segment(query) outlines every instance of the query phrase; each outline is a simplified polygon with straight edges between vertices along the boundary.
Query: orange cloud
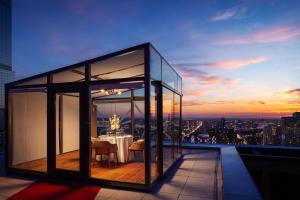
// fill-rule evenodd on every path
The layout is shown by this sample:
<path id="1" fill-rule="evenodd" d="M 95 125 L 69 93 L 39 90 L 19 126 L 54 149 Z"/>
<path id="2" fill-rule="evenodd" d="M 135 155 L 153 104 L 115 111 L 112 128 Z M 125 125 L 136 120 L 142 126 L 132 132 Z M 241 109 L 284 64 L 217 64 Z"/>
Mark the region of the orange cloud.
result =
<path id="1" fill-rule="evenodd" d="M 237 102 L 233 101 L 220 101 L 208 102 L 198 101 L 192 100 L 188 100 L 190 101 L 185 101 L 183 102 L 183 106 L 195 106 L 204 105 L 202 106 L 211 105 L 219 105 L 230 104 L 234 104 Z"/>
<path id="2" fill-rule="evenodd" d="M 279 27 L 274 27 L 264 30 L 259 31 L 255 33 L 251 34 L 241 37 L 235 37 L 231 39 L 227 39 L 217 42 L 218 44 L 233 45 L 244 44 L 263 43 L 284 42 L 300 37 L 300 28 L 295 26 L 277 26 Z"/>

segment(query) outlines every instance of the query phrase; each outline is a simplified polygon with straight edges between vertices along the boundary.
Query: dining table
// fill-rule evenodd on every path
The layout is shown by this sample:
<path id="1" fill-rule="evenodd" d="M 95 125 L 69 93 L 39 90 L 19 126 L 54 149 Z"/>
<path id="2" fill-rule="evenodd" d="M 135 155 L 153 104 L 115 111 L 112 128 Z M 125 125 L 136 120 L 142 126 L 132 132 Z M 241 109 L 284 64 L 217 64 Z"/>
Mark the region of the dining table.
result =
<path id="1" fill-rule="evenodd" d="M 127 157 L 128 159 L 128 150 L 129 146 L 133 143 L 133 136 L 128 134 L 124 134 L 122 135 L 102 135 L 97 138 L 96 139 L 96 140 L 103 141 L 107 141 L 111 143 L 112 144 L 117 144 L 118 149 L 117 153 L 118 159 L 119 162 L 124 163 L 128 162 Z"/>

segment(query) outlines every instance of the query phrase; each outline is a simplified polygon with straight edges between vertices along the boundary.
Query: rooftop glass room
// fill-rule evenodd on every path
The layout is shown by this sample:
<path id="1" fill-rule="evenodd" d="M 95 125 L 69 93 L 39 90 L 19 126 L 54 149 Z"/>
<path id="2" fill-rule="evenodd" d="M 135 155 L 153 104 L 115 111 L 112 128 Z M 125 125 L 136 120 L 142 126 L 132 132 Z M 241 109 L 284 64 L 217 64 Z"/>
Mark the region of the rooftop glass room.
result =
<path id="1" fill-rule="evenodd" d="M 48 72 L 10 83 L 6 85 L 6 145 L 6 168 L 8 173 L 49 177 L 53 178 L 86 181 L 107 185 L 145 190 L 150 190 L 153 184 L 163 176 L 167 171 L 181 156 L 180 140 L 181 120 L 182 79 L 168 63 L 155 49 L 150 43 L 140 45 Z"/>

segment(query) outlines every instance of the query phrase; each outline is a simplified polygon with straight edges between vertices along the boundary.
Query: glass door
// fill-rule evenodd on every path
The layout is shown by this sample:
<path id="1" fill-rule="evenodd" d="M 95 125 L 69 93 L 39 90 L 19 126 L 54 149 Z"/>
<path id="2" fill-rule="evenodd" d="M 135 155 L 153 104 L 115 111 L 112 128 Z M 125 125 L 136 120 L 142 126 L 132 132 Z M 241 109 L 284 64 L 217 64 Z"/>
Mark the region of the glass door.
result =
<path id="1" fill-rule="evenodd" d="M 55 144 L 56 154 L 55 153 L 56 161 L 56 169 L 68 170 L 73 171 L 80 171 L 80 114 L 79 110 L 80 92 L 60 92 L 55 94 L 55 102 L 56 106 L 55 110 L 56 118 L 55 125 L 56 131 L 56 140 Z"/>
<path id="2" fill-rule="evenodd" d="M 49 114 L 51 118 L 50 123 L 50 129 L 48 129 L 48 145 L 50 142 L 50 150 L 49 148 L 51 158 L 49 164 L 51 169 L 50 171 L 51 175 L 55 175 L 58 176 L 62 175 L 64 176 L 70 174 L 74 175 L 75 174 L 79 175 L 81 167 L 81 156 L 80 149 L 81 143 L 80 139 L 81 127 L 80 105 L 81 97 L 81 92 L 76 89 L 63 89 L 63 87 L 57 88 L 53 88 L 49 90 L 49 96 L 51 104 L 50 110 L 48 110 Z"/>

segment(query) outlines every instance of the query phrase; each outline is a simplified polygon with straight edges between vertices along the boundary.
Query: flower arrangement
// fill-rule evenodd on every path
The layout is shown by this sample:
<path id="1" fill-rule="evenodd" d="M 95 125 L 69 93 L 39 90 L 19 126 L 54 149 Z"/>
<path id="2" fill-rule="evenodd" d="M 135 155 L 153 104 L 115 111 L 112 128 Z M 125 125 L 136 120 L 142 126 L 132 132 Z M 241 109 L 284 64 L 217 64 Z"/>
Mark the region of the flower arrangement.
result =
<path id="1" fill-rule="evenodd" d="M 115 135 L 116 133 L 120 128 L 120 117 L 119 117 L 115 114 L 113 114 L 112 117 L 109 118 L 111 132 L 112 131 Z"/>

